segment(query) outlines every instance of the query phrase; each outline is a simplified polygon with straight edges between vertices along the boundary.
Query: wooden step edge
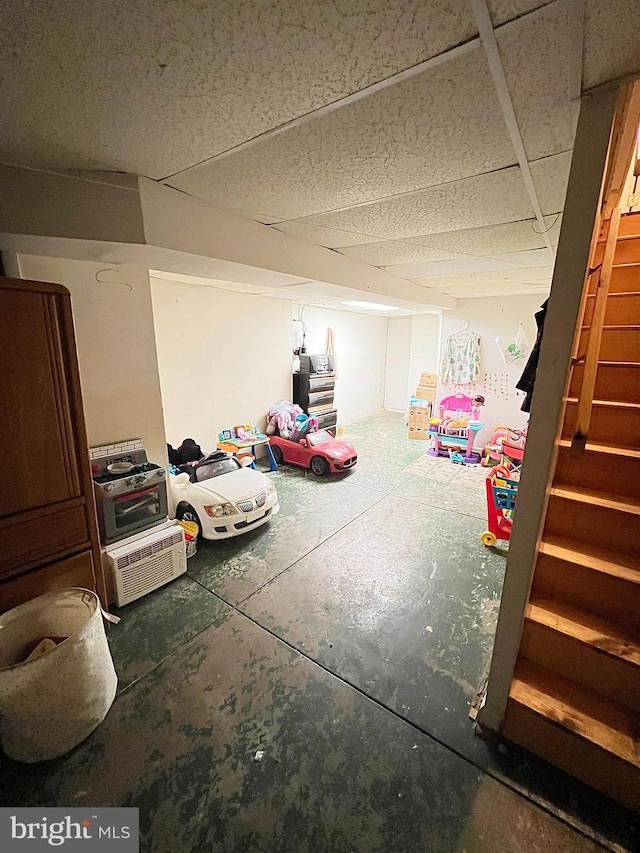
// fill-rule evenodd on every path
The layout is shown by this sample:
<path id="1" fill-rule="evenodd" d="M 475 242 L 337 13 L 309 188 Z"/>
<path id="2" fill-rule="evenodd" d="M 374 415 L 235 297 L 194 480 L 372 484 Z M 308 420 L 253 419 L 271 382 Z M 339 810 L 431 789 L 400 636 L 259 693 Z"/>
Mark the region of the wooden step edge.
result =
<path id="1" fill-rule="evenodd" d="M 602 327 L 604 331 L 640 331 L 640 324 L 606 324 Z M 589 331 L 592 325 L 588 324 L 580 326 L 582 331 Z"/>
<path id="2" fill-rule="evenodd" d="M 594 399 L 591 405 L 601 407 L 625 409 L 631 411 L 640 411 L 640 403 L 619 401 Z M 568 403 L 577 404 L 579 398 L 575 397 L 568 397 L 564 399 Z"/>
<path id="3" fill-rule="evenodd" d="M 596 615 L 562 602 L 533 594 L 527 606 L 526 619 L 552 631 L 574 640 L 594 650 L 611 658 L 628 664 L 636 668 L 636 677 L 640 676 L 640 642 L 638 638 L 628 633 L 620 626 Z"/>
<path id="4" fill-rule="evenodd" d="M 610 291 L 607 295 L 607 299 L 611 299 L 623 297 L 633 297 L 640 298 L 640 291 L 618 291 L 612 292 Z M 587 294 L 586 299 L 595 299 L 596 294 L 593 292 Z"/>
<path id="5" fill-rule="evenodd" d="M 638 725 L 635 712 L 597 694 L 592 691 L 538 665 L 522 659 L 518 663 L 510 691 L 510 700 L 532 711 L 555 725 L 565 729 L 582 739 L 615 756 L 627 764 L 640 768 L 640 744 L 637 733 Z"/>
<path id="6" fill-rule="evenodd" d="M 640 585 L 640 561 L 628 555 L 616 554 L 583 544 L 574 543 L 569 540 L 558 537 L 547 536 L 540 544 L 538 549 L 539 553 L 558 560 L 615 577 L 633 584 Z"/>
<path id="7" fill-rule="evenodd" d="M 622 513 L 640 516 L 640 500 L 615 495 L 611 493 L 593 490 L 589 490 L 571 486 L 554 486 L 549 491 L 550 495 L 562 499 L 603 508 L 612 509 Z"/>
<path id="8" fill-rule="evenodd" d="M 640 459 L 640 450 L 636 450 L 622 446 L 612 445 L 609 443 L 587 442 L 585 450 L 589 452 L 600 453 L 608 455 L 625 457 L 631 459 Z M 557 441 L 557 447 L 563 447 L 570 448 L 572 443 L 570 439 L 561 439 Z"/>

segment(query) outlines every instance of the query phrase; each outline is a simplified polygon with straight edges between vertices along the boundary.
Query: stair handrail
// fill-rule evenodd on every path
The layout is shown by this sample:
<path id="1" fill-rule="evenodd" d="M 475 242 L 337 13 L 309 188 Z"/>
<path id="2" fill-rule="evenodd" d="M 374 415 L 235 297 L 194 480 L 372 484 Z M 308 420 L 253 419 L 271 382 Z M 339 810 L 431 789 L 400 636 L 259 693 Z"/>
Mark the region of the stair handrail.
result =
<path id="1" fill-rule="evenodd" d="M 578 392 L 576 421 L 571 446 L 571 456 L 578 457 L 584 452 L 589 432 L 600 352 L 608 297 L 621 215 L 621 207 L 615 207 L 611 213 L 603 258 L 600 264 L 589 270 L 588 281 L 592 275 L 597 276 L 593 311 L 589 327 L 586 353 L 578 355 L 575 364 L 584 364 L 582 381 Z"/>

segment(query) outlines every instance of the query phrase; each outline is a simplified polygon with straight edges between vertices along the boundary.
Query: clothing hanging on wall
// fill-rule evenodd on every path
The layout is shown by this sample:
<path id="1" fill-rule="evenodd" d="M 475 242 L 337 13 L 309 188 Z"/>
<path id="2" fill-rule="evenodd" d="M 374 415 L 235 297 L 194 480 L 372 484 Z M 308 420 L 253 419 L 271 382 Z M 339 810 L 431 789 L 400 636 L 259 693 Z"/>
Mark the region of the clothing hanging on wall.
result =
<path id="1" fill-rule="evenodd" d="M 480 372 L 480 335 L 469 329 L 467 323 L 464 328 L 448 336 L 446 340 L 441 363 L 440 374 L 440 379 L 443 384 L 469 384 L 476 381 Z"/>
<path id="2" fill-rule="evenodd" d="M 542 305 L 539 311 L 534 314 L 537 326 L 537 334 L 535 343 L 523 372 L 520 378 L 516 384 L 517 389 L 525 392 L 525 397 L 520 410 L 530 413 L 532 397 L 536 376 L 541 343 L 548 304 L 548 298 Z"/>

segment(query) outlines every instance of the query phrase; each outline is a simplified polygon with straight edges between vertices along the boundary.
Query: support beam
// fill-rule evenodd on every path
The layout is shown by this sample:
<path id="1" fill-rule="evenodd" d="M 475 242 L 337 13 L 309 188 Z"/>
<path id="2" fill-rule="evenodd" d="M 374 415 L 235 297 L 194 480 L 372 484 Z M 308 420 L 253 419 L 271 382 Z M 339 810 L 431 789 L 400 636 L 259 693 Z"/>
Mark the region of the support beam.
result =
<path id="1" fill-rule="evenodd" d="M 548 231 L 533 180 L 513 104 L 486 0 L 469 0 L 474 14 L 483 46 L 510 137 L 515 150 L 527 192 L 529 196 L 540 231 L 552 259 L 553 249 L 547 231 Z"/>
<path id="2" fill-rule="evenodd" d="M 518 653 L 525 610 L 528 601 L 540 534 L 546 511 L 548 485 L 555 469 L 556 441 L 560 427 L 575 331 L 579 321 L 585 276 L 588 265 L 592 237 L 597 216 L 616 99 L 616 91 L 604 91 L 584 99 L 581 106 L 562 225 L 533 398 L 527 444 L 518 496 L 518 505 L 511 537 L 493 653 L 484 704 L 478 715 L 478 722 L 488 728 L 499 731 L 506 708 Z"/>
<path id="3" fill-rule="evenodd" d="M 133 187 L 95 179 L 90 180 L 17 167 L 0 166 L 0 183 L 3 189 L 0 205 L 0 250 L 115 263 L 130 263 L 167 271 L 270 288 L 307 283 L 350 289 L 363 295 L 394 299 L 429 309 L 455 309 L 456 299 L 341 254 L 278 231 L 235 212 L 199 201 L 181 192 L 145 178 L 135 178 Z"/>

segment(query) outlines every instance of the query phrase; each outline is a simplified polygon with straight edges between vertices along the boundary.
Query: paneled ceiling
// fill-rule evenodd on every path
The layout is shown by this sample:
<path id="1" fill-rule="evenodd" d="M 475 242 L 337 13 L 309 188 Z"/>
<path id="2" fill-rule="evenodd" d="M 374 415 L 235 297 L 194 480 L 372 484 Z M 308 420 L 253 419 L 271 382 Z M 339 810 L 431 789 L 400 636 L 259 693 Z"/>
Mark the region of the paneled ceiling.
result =
<path id="1" fill-rule="evenodd" d="M 569 171 L 580 93 L 611 79 L 640 71 L 640 23 L 635 0 L 357 0 L 157 0 L 139 3 L 90 0 L 0 0 L 0 162 L 51 170 L 109 170 L 142 174 L 217 206 L 230 208 L 280 231 L 444 293 L 468 296 L 548 291 Z"/>

